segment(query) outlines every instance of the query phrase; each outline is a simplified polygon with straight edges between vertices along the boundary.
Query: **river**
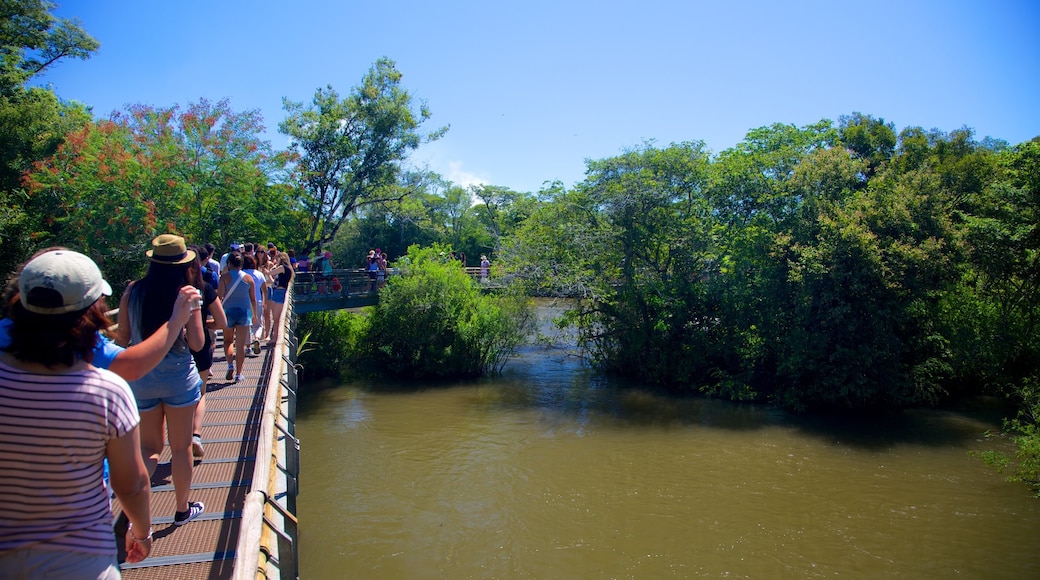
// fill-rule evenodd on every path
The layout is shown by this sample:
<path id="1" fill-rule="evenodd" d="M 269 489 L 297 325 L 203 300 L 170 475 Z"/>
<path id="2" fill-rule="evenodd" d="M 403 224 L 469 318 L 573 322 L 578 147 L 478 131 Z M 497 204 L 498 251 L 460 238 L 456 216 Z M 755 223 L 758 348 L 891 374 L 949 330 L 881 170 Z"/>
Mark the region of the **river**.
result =
<path id="1" fill-rule="evenodd" d="M 302 398 L 296 424 L 302 452 L 299 499 L 301 577 L 307 579 L 540 578 L 1040 578 L 1040 503 L 1023 484 L 1009 483 L 968 451 L 996 448 L 1010 450 L 1005 442 L 983 436 L 998 429 L 1000 415 L 983 402 L 961 410 L 911 410 L 868 419 L 792 416 L 767 406 L 657 395 L 636 385 L 618 385 L 596 378 L 565 348 L 530 346 L 495 378 L 437 385 L 348 384 L 317 390 Z"/>

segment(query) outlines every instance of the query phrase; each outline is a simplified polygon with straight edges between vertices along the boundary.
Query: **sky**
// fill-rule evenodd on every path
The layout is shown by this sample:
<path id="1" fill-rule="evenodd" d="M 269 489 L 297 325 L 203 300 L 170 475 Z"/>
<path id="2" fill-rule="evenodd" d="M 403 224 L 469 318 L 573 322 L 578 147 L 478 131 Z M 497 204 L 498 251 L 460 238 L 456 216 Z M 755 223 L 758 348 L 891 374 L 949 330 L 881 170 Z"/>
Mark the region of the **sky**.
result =
<path id="1" fill-rule="evenodd" d="M 36 84 L 50 85 L 61 98 L 89 104 L 98 118 L 134 103 L 165 107 L 227 98 L 233 111 L 259 110 L 267 128 L 263 136 L 278 150 L 289 144 L 276 128 L 284 118 L 283 100 L 309 103 L 317 89 L 332 86 L 343 97 L 359 84 L 379 57 L 391 58 L 403 76 L 401 86 L 433 113 L 420 130 L 450 127 L 444 137 L 411 153 L 409 166 L 428 169 L 461 186 L 482 183 L 533 193 L 555 180 L 569 188 L 585 178 L 586 161 L 610 158 L 642 145 L 702 141 L 715 154 L 737 145 L 751 129 L 779 123 L 801 126 L 858 112 L 893 122 L 897 131 L 914 126 L 948 132 L 969 126 L 979 140 L 988 136 L 1016 144 L 1040 135 L 1040 1 L 1030 0 L 715 1 L 453 0 L 180 0 L 173 2 L 130 0 L 58 0 L 57 16 L 76 19 L 102 46 L 88 61 L 66 60 L 49 69 Z"/>

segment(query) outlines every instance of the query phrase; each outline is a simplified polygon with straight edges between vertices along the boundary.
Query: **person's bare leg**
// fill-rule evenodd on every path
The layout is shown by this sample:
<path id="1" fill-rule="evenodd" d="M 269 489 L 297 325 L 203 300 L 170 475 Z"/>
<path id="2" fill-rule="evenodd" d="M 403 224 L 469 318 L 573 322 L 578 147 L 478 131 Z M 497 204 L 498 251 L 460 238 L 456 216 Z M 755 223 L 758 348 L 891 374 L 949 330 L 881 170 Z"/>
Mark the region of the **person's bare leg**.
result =
<path id="1" fill-rule="evenodd" d="M 198 372 L 202 381 L 201 390 L 201 396 L 194 413 L 192 429 L 192 435 L 193 439 L 195 435 L 201 436 L 202 425 L 205 413 L 205 397 L 208 380 L 211 375 L 211 370 L 207 370 Z M 193 440 L 192 447 L 192 452 L 193 456 L 201 457 L 204 453 L 200 442 L 197 450 Z"/>
<path id="2" fill-rule="evenodd" d="M 243 375 L 245 356 L 245 348 L 250 342 L 250 337 L 252 330 L 252 326 L 237 326 L 235 329 L 235 363 L 236 375 Z"/>
<path id="3" fill-rule="evenodd" d="M 164 447 L 164 416 L 162 410 L 162 403 L 156 408 L 140 413 L 141 421 L 140 425 L 141 453 L 150 478 L 153 475 L 158 463 L 158 459 Z"/>
<path id="4" fill-rule="evenodd" d="M 162 404 L 163 409 L 166 416 L 169 444 L 171 451 L 171 470 L 175 493 L 175 511 L 182 512 L 188 510 L 188 500 L 193 474 L 193 459 L 191 453 L 191 427 L 195 411 L 196 405 L 175 408 Z"/>
<path id="5" fill-rule="evenodd" d="M 273 322 L 270 331 L 268 344 L 273 345 L 278 342 L 280 331 L 280 326 L 278 322 L 281 318 L 282 312 L 284 308 L 284 304 L 282 303 L 273 302 L 272 307 L 272 318 Z"/>

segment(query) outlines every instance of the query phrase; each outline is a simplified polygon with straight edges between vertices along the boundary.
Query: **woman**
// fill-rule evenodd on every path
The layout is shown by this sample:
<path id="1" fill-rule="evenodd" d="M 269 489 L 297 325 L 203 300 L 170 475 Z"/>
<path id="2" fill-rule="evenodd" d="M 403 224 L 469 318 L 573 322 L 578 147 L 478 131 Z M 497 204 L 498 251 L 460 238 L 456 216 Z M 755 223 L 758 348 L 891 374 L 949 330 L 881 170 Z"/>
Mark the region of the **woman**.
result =
<path id="1" fill-rule="evenodd" d="M 280 321 L 284 307 L 287 291 L 294 280 L 295 272 L 286 253 L 279 253 L 277 257 L 278 264 L 270 273 L 273 281 L 270 304 L 271 319 L 269 324 L 270 334 L 268 345 L 274 346 L 279 339 Z"/>
<path id="2" fill-rule="evenodd" d="M 252 277 L 254 282 L 254 288 L 256 292 L 254 310 L 260 313 L 260 319 L 252 325 L 250 338 L 252 346 L 253 354 L 259 354 L 260 350 L 259 338 L 264 335 L 263 320 L 264 305 L 267 300 L 267 291 L 268 287 L 266 277 L 262 269 L 260 269 L 258 260 L 255 256 L 245 255 L 243 258 L 243 273 Z M 260 252 L 259 256 L 265 256 L 265 252 Z"/>
<path id="3" fill-rule="evenodd" d="M 0 425 L 7 427 L 0 430 L 0 492 L 7 502 L 0 512 L 0 577 L 119 579 L 109 496 L 102 479 L 104 460 L 108 461 L 111 487 L 131 525 L 125 538 L 126 560 L 132 563 L 145 559 L 151 551 L 150 487 L 148 473 L 140 452 L 139 416 L 134 397 L 125 379 L 91 364 L 99 332 L 110 326 L 103 297 L 112 293 L 95 263 L 85 255 L 65 249 L 46 251 L 27 262 L 19 273 L 16 292 L 8 305 L 10 342 L 0 354 Z"/>
<path id="4" fill-rule="evenodd" d="M 184 525 L 198 516 L 204 509 L 202 502 L 188 502 L 193 474 L 193 463 L 191 448 L 194 413 L 200 397 L 202 383 L 190 351 L 203 349 L 205 339 L 201 313 L 201 295 L 196 293 L 197 304 L 180 336 L 158 366 L 143 377 L 130 383 L 141 415 L 141 448 L 149 475 L 154 472 L 164 445 L 164 422 L 171 453 L 171 469 L 175 493 L 174 524 Z M 163 234 L 152 240 L 152 249 L 147 251 L 149 266 L 144 278 L 131 283 L 122 297 L 119 310 L 117 342 L 123 346 L 140 342 L 169 317 L 179 294 L 184 286 L 190 286 L 192 267 L 197 268 L 195 252 L 187 249 L 182 236 Z"/>
<path id="5" fill-rule="evenodd" d="M 260 313 L 255 309 L 256 299 L 255 283 L 252 277 L 242 272 L 244 261 L 242 254 L 234 250 L 229 256 L 227 262 L 228 269 L 221 275 L 218 288 L 218 295 L 222 301 L 226 317 L 227 325 L 223 332 L 225 359 L 229 362 L 225 379 L 231 381 L 233 376 L 236 382 L 242 380 L 242 374 L 245 358 L 245 347 L 249 340 L 252 325 L 260 321 Z M 232 344 L 234 348 L 234 358 L 232 358 Z"/>
<path id="6" fill-rule="evenodd" d="M 217 294 L 216 286 L 208 280 L 201 276 L 202 269 L 206 254 L 193 247 L 196 251 L 198 259 L 195 267 L 189 268 L 189 276 L 192 285 L 200 287 L 202 292 L 202 310 L 205 328 L 203 349 L 191 352 L 201 379 L 200 396 L 194 415 L 192 433 L 192 456 L 197 457 L 204 457 L 204 450 L 201 434 L 201 428 L 205 413 L 206 389 L 211 372 L 214 349 L 214 333 L 217 328 L 222 329 L 226 327 L 227 323 L 222 304 Z"/>

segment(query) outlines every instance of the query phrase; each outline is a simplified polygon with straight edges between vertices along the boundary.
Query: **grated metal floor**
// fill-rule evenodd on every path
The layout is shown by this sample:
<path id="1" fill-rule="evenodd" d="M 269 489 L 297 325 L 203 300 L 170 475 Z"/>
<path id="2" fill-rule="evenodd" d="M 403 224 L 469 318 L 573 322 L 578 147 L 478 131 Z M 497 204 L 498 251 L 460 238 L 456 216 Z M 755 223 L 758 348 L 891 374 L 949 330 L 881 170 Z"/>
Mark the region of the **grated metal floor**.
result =
<path id="1" fill-rule="evenodd" d="M 274 355 L 266 345 L 259 355 L 247 355 L 242 382 L 224 381 L 226 365 L 219 339 L 206 396 L 207 407 L 202 429 L 205 457 L 195 460 L 190 501 L 203 501 L 206 510 L 195 520 L 181 527 L 173 525 L 174 490 L 170 474 L 169 447 L 165 449 L 152 479 L 151 506 L 154 539 L 151 556 L 138 564 L 121 564 L 123 578 L 128 580 L 203 579 L 231 579 L 239 536 L 242 510 L 250 487 L 265 396 L 263 385 L 267 385 Z M 116 517 L 115 532 L 122 562 L 126 523 L 117 500 L 113 500 L 113 512 Z"/>

